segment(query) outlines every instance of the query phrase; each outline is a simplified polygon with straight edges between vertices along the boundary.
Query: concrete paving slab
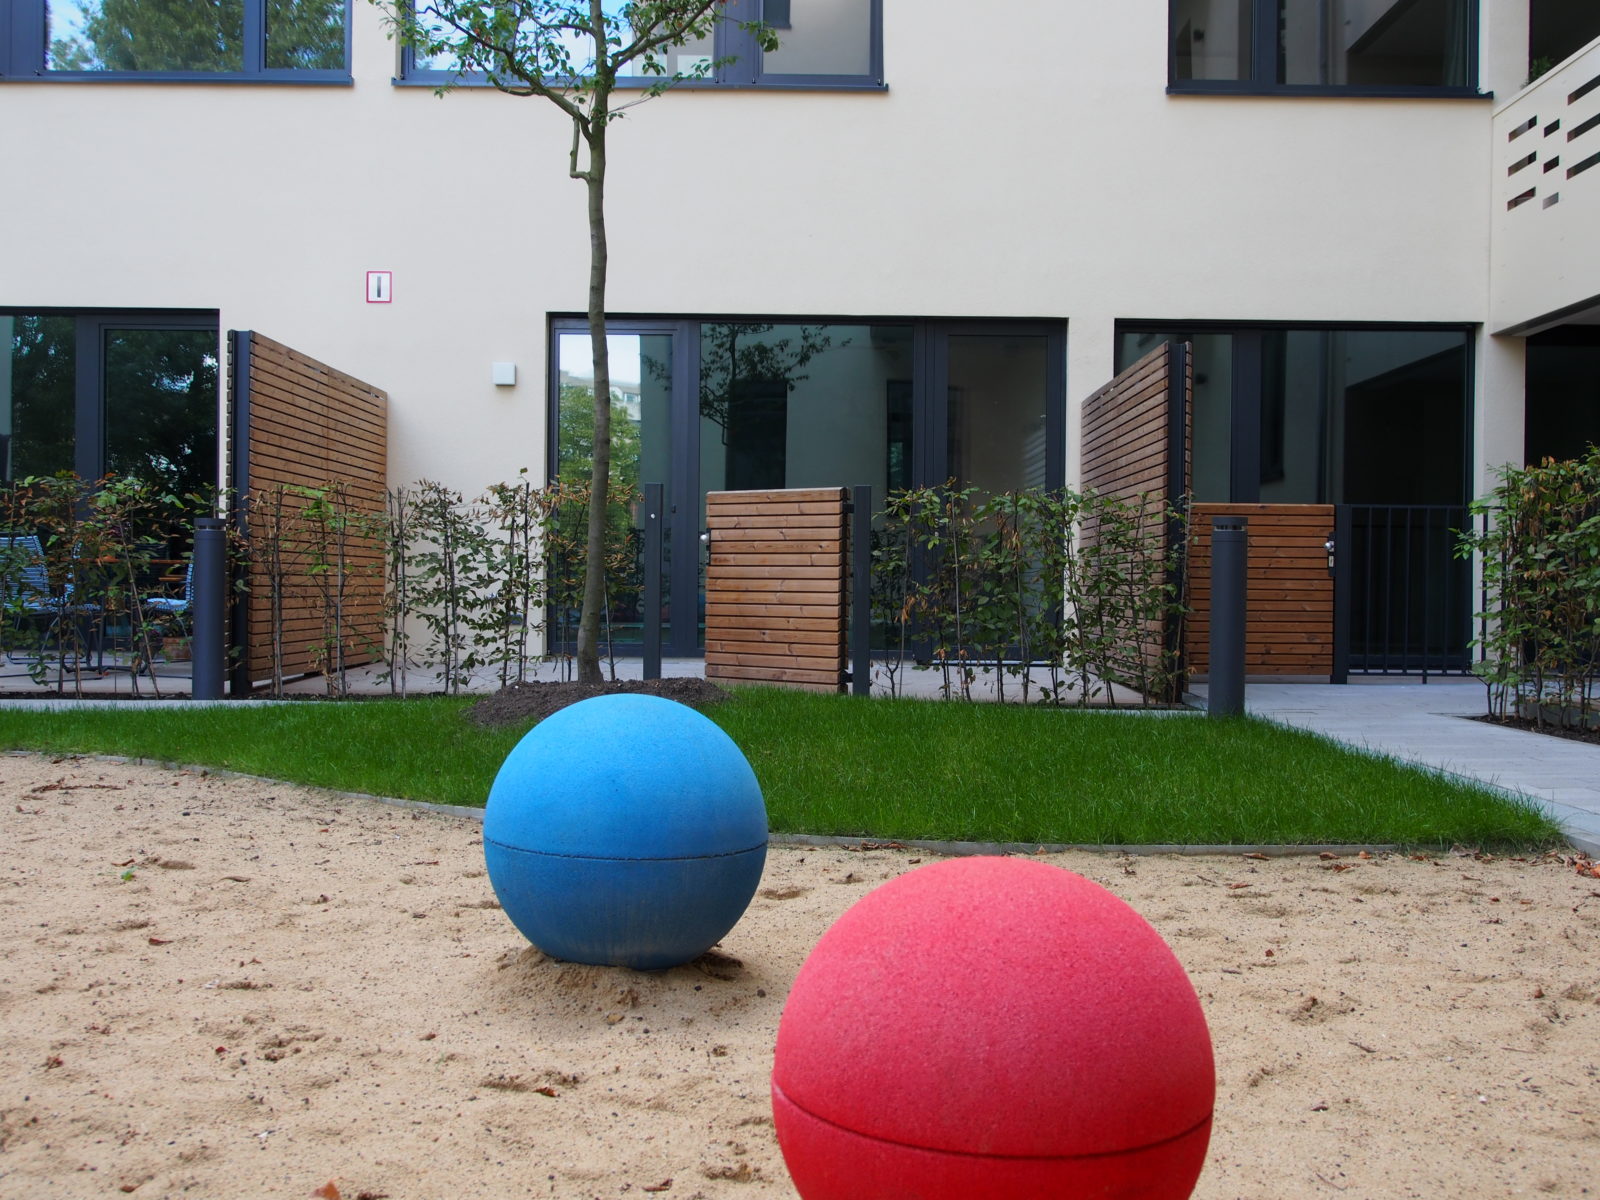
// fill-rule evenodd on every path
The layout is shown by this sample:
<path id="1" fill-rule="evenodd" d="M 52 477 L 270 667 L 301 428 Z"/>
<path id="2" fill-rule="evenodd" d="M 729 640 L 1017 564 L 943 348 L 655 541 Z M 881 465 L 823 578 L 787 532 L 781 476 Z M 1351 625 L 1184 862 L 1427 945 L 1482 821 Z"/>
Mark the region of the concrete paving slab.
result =
<path id="1" fill-rule="evenodd" d="M 1322 735 L 1351 746 L 1468 779 L 1540 802 L 1562 826 L 1573 846 L 1600 857 L 1600 746 L 1469 720 L 1486 713 L 1486 688 L 1477 680 L 1442 680 L 1428 683 L 1388 683 L 1373 687 L 1354 680 L 1347 685 L 1252 683 L 1246 685 L 1245 704 L 1248 713 Z M 1198 684 L 1192 691 L 1197 702 L 1203 704 L 1208 688 Z"/>

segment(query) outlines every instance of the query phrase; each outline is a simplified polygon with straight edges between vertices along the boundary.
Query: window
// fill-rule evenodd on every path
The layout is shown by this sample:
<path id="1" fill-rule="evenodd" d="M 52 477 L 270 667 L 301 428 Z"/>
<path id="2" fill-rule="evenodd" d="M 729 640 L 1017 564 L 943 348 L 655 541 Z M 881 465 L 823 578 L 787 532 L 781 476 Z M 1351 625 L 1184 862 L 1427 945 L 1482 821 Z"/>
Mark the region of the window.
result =
<path id="1" fill-rule="evenodd" d="M 1065 331 L 1058 323 L 756 319 L 716 320 L 617 318 L 608 322 L 612 404 L 612 480 L 620 490 L 655 481 L 666 485 L 665 653 L 693 655 L 702 637 L 704 496 L 709 491 L 871 485 L 876 505 L 893 489 L 955 480 L 993 493 L 1030 487 L 1060 487 L 1064 479 Z M 550 460 L 563 480 L 587 479 L 592 459 L 593 376 L 587 323 L 579 318 L 552 322 Z M 616 544 L 628 544 L 637 515 L 620 499 L 615 508 Z"/>
<path id="2" fill-rule="evenodd" d="M 180 496 L 214 487 L 217 481 L 218 337 L 216 316 L 169 313 L 114 313 L 68 314 L 0 310 L 0 466 L 7 481 L 71 470 L 88 480 L 110 472 L 161 484 L 162 490 Z"/>
<path id="3" fill-rule="evenodd" d="M 1546 456 L 1564 460 L 1583 456 L 1591 446 L 1600 445 L 1600 327 L 1589 325 L 1565 325 L 1528 337 L 1526 344 L 1525 462 L 1534 465 Z"/>
<path id="4" fill-rule="evenodd" d="M 1568 0 L 1529 0 L 1529 78 L 1537 78 L 1576 53 L 1600 35 L 1600 5 L 1573 3 Z"/>
<path id="5" fill-rule="evenodd" d="M 708 59 L 722 63 L 706 79 L 685 82 L 687 87 L 745 87 L 878 90 L 883 87 L 881 32 L 881 0 L 729 0 L 713 34 L 701 42 L 669 50 L 662 65 L 668 75 L 693 70 L 697 63 Z M 458 64 L 446 56 L 423 56 L 408 47 L 401 51 L 401 81 L 434 86 L 456 80 Z M 765 54 L 740 23 L 764 19 L 778 34 L 779 48 Z M 635 63 L 620 85 L 645 87 L 660 80 Z M 575 40 L 572 50 L 573 65 L 580 70 L 591 49 Z M 469 75 L 459 79 L 464 84 L 484 85 L 482 77 Z M 622 0 L 607 0 L 608 11 L 621 8 Z M 418 4 L 418 11 L 426 15 L 426 5 Z"/>
<path id="6" fill-rule="evenodd" d="M 1118 328 L 1117 363 L 1119 371 L 1162 342 L 1180 340 L 1193 343 L 1192 440 L 1192 491 L 1197 501 L 1246 503 L 1463 504 L 1467 499 L 1471 380 L 1470 334 L 1458 327 L 1176 327 L 1121 323 Z"/>
<path id="7" fill-rule="evenodd" d="M 1478 6 L 1476 0 L 1169 0 L 1169 91 L 1178 92 L 1476 96 Z"/>
<path id="8" fill-rule="evenodd" d="M 349 83 L 348 0 L 0 0 L 0 78 L 81 80 L 104 79 L 334 83 Z"/>

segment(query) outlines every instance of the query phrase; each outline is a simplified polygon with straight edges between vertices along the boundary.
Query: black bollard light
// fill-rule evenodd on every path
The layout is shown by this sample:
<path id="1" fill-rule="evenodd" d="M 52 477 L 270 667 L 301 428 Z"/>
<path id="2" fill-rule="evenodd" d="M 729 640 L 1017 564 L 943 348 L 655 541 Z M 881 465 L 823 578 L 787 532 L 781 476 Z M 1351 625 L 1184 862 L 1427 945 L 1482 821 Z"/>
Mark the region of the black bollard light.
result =
<path id="1" fill-rule="evenodd" d="M 1208 712 L 1212 717 L 1240 716 L 1244 713 L 1248 551 L 1247 522 L 1244 517 L 1213 517 L 1211 540 L 1211 602 L 1209 640 L 1210 667 Z"/>
<path id="2" fill-rule="evenodd" d="M 191 695 L 195 700 L 222 699 L 226 656 L 225 611 L 227 574 L 225 524 L 221 519 L 199 517 L 195 524 L 193 556 L 192 641 L 192 674 Z"/>

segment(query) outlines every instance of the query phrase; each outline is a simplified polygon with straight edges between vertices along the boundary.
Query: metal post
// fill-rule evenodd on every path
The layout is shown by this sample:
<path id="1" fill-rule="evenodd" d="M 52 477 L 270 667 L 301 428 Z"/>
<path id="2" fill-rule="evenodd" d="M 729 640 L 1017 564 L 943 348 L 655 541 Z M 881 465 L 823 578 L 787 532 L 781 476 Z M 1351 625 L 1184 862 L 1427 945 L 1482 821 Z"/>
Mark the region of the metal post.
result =
<path id="1" fill-rule="evenodd" d="M 852 583 L 850 638 L 852 695 L 870 696 L 870 642 L 871 622 L 870 599 L 871 563 L 872 489 L 868 484 L 852 488 L 851 570 Z"/>
<path id="2" fill-rule="evenodd" d="M 1353 508 L 1347 504 L 1335 505 L 1335 526 L 1331 540 L 1334 547 L 1330 553 L 1333 595 L 1332 644 L 1332 666 L 1329 683 L 1341 685 L 1349 681 L 1351 649 L 1350 639 L 1353 598 L 1353 585 L 1356 580 L 1354 523 Z"/>
<path id="3" fill-rule="evenodd" d="M 214 518 L 198 518 L 195 524 L 193 555 L 192 668 L 191 696 L 197 700 L 222 699 L 226 652 L 224 619 L 227 583 L 225 522 Z"/>
<path id="4" fill-rule="evenodd" d="M 652 680 L 661 678 L 662 640 L 661 611 L 664 509 L 664 484 L 647 482 L 643 487 L 644 518 L 643 522 L 644 544 L 642 615 L 643 652 L 642 673 L 644 679 Z"/>
<path id="5" fill-rule="evenodd" d="M 1211 544 L 1211 602 L 1209 640 L 1210 667 L 1208 712 L 1212 716 L 1241 716 L 1244 712 L 1248 550 L 1247 521 L 1244 517 L 1218 516 L 1212 519 Z"/>

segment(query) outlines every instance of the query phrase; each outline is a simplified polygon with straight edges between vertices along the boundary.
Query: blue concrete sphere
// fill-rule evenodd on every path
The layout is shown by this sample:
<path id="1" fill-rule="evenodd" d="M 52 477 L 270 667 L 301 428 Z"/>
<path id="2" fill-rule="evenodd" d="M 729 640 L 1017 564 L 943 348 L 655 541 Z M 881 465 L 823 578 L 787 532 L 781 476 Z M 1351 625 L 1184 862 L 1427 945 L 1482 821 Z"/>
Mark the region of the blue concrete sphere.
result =
<path id="1" fill-rule="evenodd" d="M 505 913 L 532 944 L 554 958 L 583 963 L 657 969 L 690 962 L 732 929 L 747 907 L 763 871 L 767 840 L 766 808 L 755 775 L 737 745 L 714 723 L 687 706 L 649 695 L 619 694 L 591 698 L 561 709 L 536 725 L 507 756 L 489 792 L 484 823 L 484 851 L 490 881 Z"/>

